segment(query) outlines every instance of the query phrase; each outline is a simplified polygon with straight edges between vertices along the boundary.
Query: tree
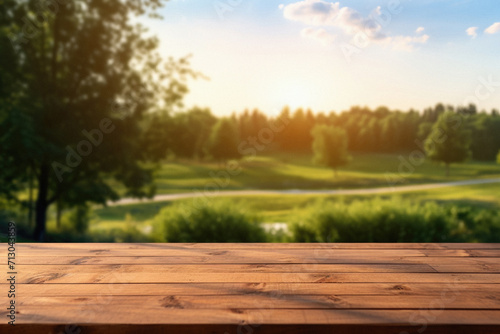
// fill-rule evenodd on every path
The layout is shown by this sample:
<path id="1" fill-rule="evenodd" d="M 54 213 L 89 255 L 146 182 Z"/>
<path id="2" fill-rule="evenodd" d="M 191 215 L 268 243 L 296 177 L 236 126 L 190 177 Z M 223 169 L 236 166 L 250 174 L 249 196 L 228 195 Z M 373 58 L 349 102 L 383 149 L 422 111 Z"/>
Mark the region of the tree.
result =
<path id="1" fill-rule="evenodd" d="M 55 0 L 51 2 L 6 0 L 0 13 L 0 47 L 2 54 L 0 61 L 0 129 L 3 134 L 0 138 L 0 166 L 5 167 L 5 171 L 0 172 L 1 190 L 7 197 L 15 192 L 17 183 L 33 178 L 37 189 L 36 194 L 34 239 L 44 240 L 47 208 L 70 193 L 82 205 L 89 202 L 101 203 L 118 198 L 118 194 L 105 181 L 111 177 L 124 185 L 128 196 L 144 197 L 153 195 L 152 171 L 142 166 L 148 155 L 141 149 L 142 135 L 140 124 L 144 114 L 161 100 L 167 106 L 177 105 L 187 90 L 184 79 L 190 73 L 188 59 L 163 61 L 155 51 L 159 41 L 153 37 L 142 37 L 145 30 L 133 17 L 146 14 L 157 18 L 157 9 L 162 6 L 162 0 L 140 0 L 131 2 L 116 0 L 101 1 L 81 0 L 69 1 Z M 3 184 L 8 177 L 12 177 L 10 188 Z"/>
<path id="2" fill-rule="evenodd" d="M 444 113 L 446 110 L 445 106 L 441 103 L 437 103 L 435 107 L 426 108 L 423 112 L 422 119 L 424 122 L 428 122 L 432 123 L 436 122 L 440 115 Z M 448 110 L 450 110 L 449 107 Z"/>
<path id="3" fill-rule="evenodd" d="M 498 165 L 499 163 L 500 165 L 500 150 L 497 155 L 496 161 Z"/>
<path id="4" fill-rule="evenodd" d="M 280 131 L 277 135 L 277 141 L 279 142 L 280 148 L 284 150 L 288 150 L 292 148 L 291 143 L 293 143 L 293 137 L 294 135 L 292 131 L 292 126 L 291 128 L 289 123 L 288 126 L 283 129 L 283 131 Z M 280 114 L 278 118 L 281 119 L 292 120 L 290 108 L 286 106 L 281 110 Z"/>
<path id="5" fill-rule="evenodd" d="M 210 137 L 211 131 L 216 121 L 216 119 L 208 108 L 204 109 L 194 107 L 186 112 L 178 113 L 173 116 L 171 130 L 169 134 L 170 136 L 171 147 L 176 156 L 180 157 L 201 159 L 206 155 L 208 138 Z"/>
<path id="6" fill-rule="evenodd" d="M 220 161 L 232 159 L 240 158 L 241 156 L 238 150 L 239 138 L 237 130 L 236 125 L 231 119 L 227 118 L 222 118 L 214 125 L 209 141 L 209 150 L 212 157 Z"/>
<path id="7" fill-rule="evenodd" d="M 500 118 L 485 114 L 479 114 L 470 116 L 469 123 L 471 126 L 471 137 L 472 139 L 471 144 L 472 158 L 476 160 L 487 161 L 494 161 L 500 148 Z"/>
<path id="8" fill-rule="evenodd" d="M 401 143 L 400 138 L 400 133 L 401 125 L 399 121 L 398 114 L 396 113 L 392 113 L 387 116 L 380 121 L 382 126 L 381 131 L 381 149 L 389 152 L 398 149 Z"/>
<path id="9" fill-rule="evenodd" d="M 470 146 L 469 131 L 464 128 L 463 120 L 459 114 L 449 111 L 440 115 L 438 119 L 432 128 L 431 132 L 425 141 L 425 149 L 428 156 L 431 160 L 444 162 L 446 167 L 446 175 L 449 176 L 449 165 L 452 163 L 457 163 L 465 161 L 471 155 Z"/>
<path id="10" fill-rule="evenodd" d="M 336 177 L 337 173 L 337 168 L 346 164 L 347 164 L 350 159 L 347 151 L 348 143 L 346 132 L 342 129 L 331 126 L 323 125 L 317 125 L 312 129 L 313 143 L 312 147 L 314 155 L 313 161 L 317 164 L 330 167 L 334 170 Z"/>
<path id="11" fill-rule="evenodd" d="M 434 123 L 430 122 L 423 122 L 421 123 L 420 123 L 418 128 L 417 137 L 421 142 L 424 142 L 429 136 L 432 131 L 432 130 Z"/>

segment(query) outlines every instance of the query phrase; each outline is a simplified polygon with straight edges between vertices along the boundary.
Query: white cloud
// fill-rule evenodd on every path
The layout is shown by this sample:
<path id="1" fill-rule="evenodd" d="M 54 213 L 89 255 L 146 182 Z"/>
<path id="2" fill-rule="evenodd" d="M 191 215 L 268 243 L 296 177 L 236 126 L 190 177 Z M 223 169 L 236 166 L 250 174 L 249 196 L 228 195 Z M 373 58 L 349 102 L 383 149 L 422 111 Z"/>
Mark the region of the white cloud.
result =
<path id="1" fill-rule="evenodd" d="M 331 45 L 334 41 L 336 37 L 336 36 L 328 32 L 323 28 L 319 28 L 307 27 L 308 28 L 304 28 L 301 32 L 301 36 L 319 41 L 321 43 L 326 46 Z"/>
<path id="2" fill-rule="evenodd" d="M 473 39 L 477 37 L 477 31 L 478 27 L 469 27 L 466 31 L 467 35 L 471 36 Z"/>
<path id="3" fill-rule="evenodd" d="M 388 37 L 381 32 L 382 26 L 375 20 L 372 17 L 377 17 L 381 15 L 381 9 L 382 8 L 378 7 L 372 12 L 371 17 L 365 18 L 362 17 L 360 13 L 353 9 L 348 7 L 342 7 L 339 11 L 338 17 L 336 21 L 336 25 L 343 30 L 346 34 L 350 35 L 354 35 L 361 31 L 371 40 L 378 40 Z"/>
<path id="4" fill-rule="evenodd" d="M 294 21 L 297 21 L 312 25 L 332 25 L 339 11 L 339 3 L 332 3 L 319 0 L 304 0 L 284 6 L 284 18 Z"/>
<path id="5" fill-rule="evenodd" d="M 279 4 L 278 8 L 281 9 L 285 8 L 284 7 L 284 4 Z"/>
<path id="6" fill-rule="evenodd" d="M 390 43 L 390 44 L 394 50 L 405 51 L 413 51 L 416 44 L 424 44 L 428 41 L 429 37 L 429 36 L 425 34 L 426 35 L 411 37 L 413 36 L 400 36 L 390 37 L 388 38 Z"/>
<path id="7" fill-rule="evenodd" d="M 389 36 L 382 32 L 383 26 L 390 24 L 390 19 L 385 16 L 380 6 L 375 9 L 368 17 L 365 17 L 353 8 L 347 7 L 341 7 L 339 2 L 331 2 L 320 0 L 302 0 L 285 6 L 283 10 L 283 14 L 286 19 L 303 23 L 314 26 L 324 27 L 320 29 L 305 28 L 300 35 L 315 39 L 325 44 L 331 44 L 335 36 L 324 28 L 341 30 L 348 38 L 362 40 L 369 42 L 388 45 L 392 45 L 394 49 L 403 50 L 412 50 L 415 44 L 425 44 L 429 38 L 429 35 L 413 36 Z M 419 34 L 424 31 L 424 27 L 420 27 L 415 31 Z"/>
<path id="8" fill-rule="evenodd" d="M 425 29 L 424 27 L 418 27 L 416 30 L 417 35 L 418 33 L 422 33 Z"/>
<path id="9" fill-rule="evenodd" d="M 328 26 L 340 28 L 347 34 L 354 35 L 357 31 L 362 30 L 371 38 L 377 39 L 383 37 L 380 34 L 381 26 L 370 18 L 363 18 L 360 13 L 353 9 L 348 7 L 341 7 L 339 2 L 334 3 L 321 0 L 304 0 L 284 6 L 284 17 L 289 20 L 301 22 L 309 25 L 320 26 Z M 374 12 L 380 11 L 380 6 Z"/>
<path id="10" fill-rule="evenodd" d="M 492 34 L 494 34 L 500 32 L 500 22 L 496 22 L 486 29 L 485 28 L 485 33 Z"/>

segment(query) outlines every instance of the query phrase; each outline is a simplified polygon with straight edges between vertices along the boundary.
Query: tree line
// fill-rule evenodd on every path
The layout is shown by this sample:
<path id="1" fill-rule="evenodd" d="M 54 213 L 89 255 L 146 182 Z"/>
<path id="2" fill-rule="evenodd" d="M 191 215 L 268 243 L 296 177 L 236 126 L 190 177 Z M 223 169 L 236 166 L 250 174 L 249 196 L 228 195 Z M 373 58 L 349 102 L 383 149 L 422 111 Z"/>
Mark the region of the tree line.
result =
<path id="1" fill-rule="evenodd" d="M 405 111 L 391 110 L 385 107 L 380 107 L 373 110 L 366 107 L 354 107 L 340 113 L 315 113 L 311 110 L 297 109 L 293 111 L 285 106 L 279 115 L 272 117 L 257 109 L 234 113 L 228 117 L 215 117 L 209 109 L 193 108 L 185 112 L 173 114 L 164 114 L 161 118 L 157 115 L 152 115 L 149 129 L 151 144 L 147 146 L 154 150 L 156 144 L 160 150 L 159 156 L 172 156 L 199 160 L 206 159 L 226 160 L 240 157 L 245 154 L 241 142 L 256 143 L 267 140 L 262 138 L 262 130 L 270 128 L 275 121 L 287 119 L 287 124 L 283 129 L 274 133 L 272 142 L 266 145 L 267 150 L 277 150 L 311 152 L 313 147 L 314 131 L 318 132 L 319 126 L 341 129 L 346 135 L 345 145 L 347 151 L 374 153 L 391 153 L 407 151 L 424 147 L 426 139 L 432 134 L 433 128 L 445 112 L 456 116 L 448 122 L 463 133 L 468 140 L 472 159 L 482 161 L 494 161 L 500 149 L 500 116 L 497 110 L 478 112 L 476 106 L 461 107 L 445 106 L 439 103 L 421 112 L 414 110 Z"/>

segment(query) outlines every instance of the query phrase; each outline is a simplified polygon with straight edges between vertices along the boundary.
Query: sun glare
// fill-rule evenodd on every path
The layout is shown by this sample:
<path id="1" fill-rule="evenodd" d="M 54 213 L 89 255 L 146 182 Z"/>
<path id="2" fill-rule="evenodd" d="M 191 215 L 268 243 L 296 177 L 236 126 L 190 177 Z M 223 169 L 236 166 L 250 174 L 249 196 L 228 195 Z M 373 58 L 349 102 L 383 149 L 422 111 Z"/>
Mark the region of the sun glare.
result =
<path id="1" fill-rule="evenodd" d="M 280 92 L 279 97 L 281 101 L 282 105 L 287 105 L 293 109 L 301 107 L 306 108 L 311 105 L 311 88 L 303 83 L 297 81 L 284 84 Z"/>

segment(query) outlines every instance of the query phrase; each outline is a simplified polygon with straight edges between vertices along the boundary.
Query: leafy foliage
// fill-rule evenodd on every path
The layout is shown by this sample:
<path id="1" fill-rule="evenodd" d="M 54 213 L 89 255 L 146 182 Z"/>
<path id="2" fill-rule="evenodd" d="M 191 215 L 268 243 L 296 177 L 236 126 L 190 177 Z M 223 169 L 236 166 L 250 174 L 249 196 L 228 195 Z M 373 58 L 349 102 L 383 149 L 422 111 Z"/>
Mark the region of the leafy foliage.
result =
<path id="1" fill-rule="evenodd" d="M 314 139 L 313 143 L 314 161 L 315 163 L 333 168 L 335 170 L 339 167 L 345 165 L 350 159 L 350 158 L 347 152 L 347 139 L 346 132 L 342 129 L 326 126 L 328 125 L 319 125 L 312 129 L 312 134 Z"/>
<path id="2" fill-rule="evenodd" d="M 425 146 L 426 152 L 429 158 L 436 161 L 440 161 L 445 163 L 447 167 L 452 163 L 464 162 L 471 155 L 470 146 L 470 133 L 464 128 L 463 119 L 460 115 L 449 111 L 441 115 L 433 126 L 431 132 L 425 142 Z"/>
<path id="3" fill-rule="evenodd" d="M 396 198 L 391 200 L 377 198 L 370 200 L 356 200 L 351 203 L 347 203 L 343 201 L 319 201 L 309 209 L 309 213 L 291 225 L 292 241 L 297 242 L 498 242 L 500 238 L 500 214 L 492 210 L 479 210 L 469 207 L 445 206 L 432 202 L 413 202 Z"/>
<path id="4" fill-rule="evenodd" d="M 471 134 L 471 150 L 473 159 L 484 161 L 494 161 L 497 153 L 500 149 L 500 117 L 483 114 L 479 114 L 471 118 L 469 127 Z"/>
<path id="5" fill-rule="evenodd" d="M 162 6 L 162 0 L 142 0 L 130 2 L 117 0 L 101 1 L 84 0 L 52 2 L 52 6 L 44 6 L 38 1 L 16 1 L 8 0 L 3 2 L 0 17 L 0 47 L 2 51 L 0 62 L 0 146 L 2 150 L 0 157 L 0 191 L 8 197 L 21 188 L 20 184 L 34 178 L 37 188 L 35 239 L 43 240 L 47 208 L 53 203 L 71 198 L 68 204 L 75 205 L 91 202 L 99 203 L 118 198 L 118 194 L 105 182 L 110 176 L 124 185 L 129 196 L 145 197 L 153 195 L 152 170 L 144 167 L 144 161 L 149 159 L 148 151 L 141 148 L 143 140 L 141 124 L 144 114 L 161 101 L 167 110 L 179 105 L 187 89 L 184 79 L 193 73 L 189 68 L 188 59 L 163 61 L 157 52 L 158 40 L 154 37 L 144 37 L 144 27 L 134 22 L 133 17 L 146 14 L 157 18 L 157 9 Z M 109 130 L 103 137 L 103 125 Z M 83 131 L 93 134 L 91 140 Z"/>
<path id="6" fill-rule="evenodd" d="M 212 157 L 218 160 L 227 160 L 235 158 L 239 158 L 241 156 L 238 150 L 239 138 L 236 126 L 231 118 L 222 118 L 214 125 L 209 141 L 209 149 Z"/>
<path id="7" fill-rule="evenodd" d="M 172 119 L 173 125 L 170 133 L 172 145 L 172 150 L 175 155 L 179 157 L 203 159 L 207 154 L 208 147 L 207 143 L 217 119 L 211 112 L 209 109 L 203 109 L 195 107 L 184 113 L 176 114 Z"/>
<path id="8" fill-rule="evenodd" d="M 86 232 L 89 226 L 90 218 L 90 209 L 88 206 L 84 205 L 79 205 L 74 208 L 69 217 L 68 216 L 70 222 L 74 224 L 74 230 L 79 233 L 83 233 Z"/>
<path id="9" fill-rule="evenodd" d="M 257 216 L 246 212 L 239 208 L 237 208 L 229 202 L 222 202 L 216 201 L 212 203 L 203 203 L 193 208 L 190 202 L 184 203 L 177 203 L 169 207 L 163 209 L 155 218 L 155 224 L 163 228 L 164 241 L 169 242 L 266 242 L 266 237 L 265 232 L 259 224 L 259 220 Z"/>

